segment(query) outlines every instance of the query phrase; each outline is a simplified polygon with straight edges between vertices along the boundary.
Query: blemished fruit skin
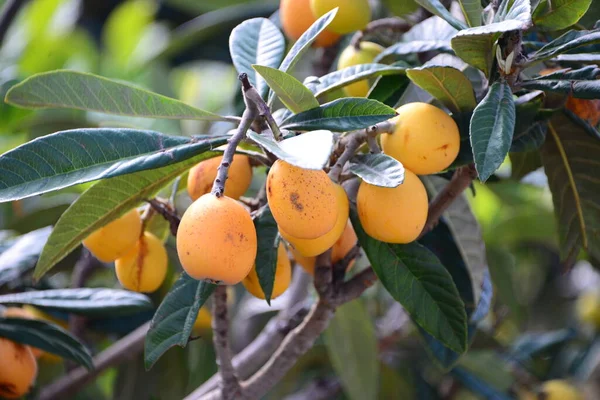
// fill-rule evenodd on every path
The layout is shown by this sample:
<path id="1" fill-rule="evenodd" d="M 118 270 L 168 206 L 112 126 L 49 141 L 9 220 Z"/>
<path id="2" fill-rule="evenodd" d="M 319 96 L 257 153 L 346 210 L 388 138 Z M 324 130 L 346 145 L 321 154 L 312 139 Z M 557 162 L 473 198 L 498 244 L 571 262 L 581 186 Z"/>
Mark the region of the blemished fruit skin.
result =
<path id="1" fill-rule="evenodd" d="M 182 217 L 177 234 L 177 250 L 180 261 L 185 271 L 192 277 L 199 280 L 206 279 L 232 285 L 239 283 L 248 275 L 255 261 L 257 250 L 257 237 L 255 227 L 249 213 L 241 204 L 226 196 L 218 197 L 209 193 L 201 197 L 190 205 Z"/>
<path id="2" fill-rule="evenodd" d="M 211 191 L 215 179 L 217 175 L 218 169 L 223 157 L 219 156 L 201 162 L 189 170 L 187 185 L 188 195 L 194 200 Z M 236 199 L 243 195 L 249 189 L 252 179 L 252 168 L 248 156 L 239 154 L 235 154 L 228 171 L 228 178 L 226 181 L 224 194 L 229 197 Z"/>
<path id="3" fill-rule="evenodd" d="M 87 249 L 91 251 L 96 258 L 103 262 L 111 262 L 122 256 L 130 250 L 136 243 L 141 233 L 142 227 L 141 217 L 136 209 L 133 209 L 117 219 L 112 221 L 106 225 L 92 233 L 87 238 L 83 240 L 83 244 Z"/>
<path id="4" fill-rule="evenodd" d="M 345 34 L 364 29 L 371 19 L 371 12 L 368 0 L 311 0 L 310 3 L 313 14 L 318 18 L 322 16 L 331 10 L 337 7 L 339 8 L 335 18 L 327 28 L 331 31 L 340 34 Z"/>
<path id="5" fill-rule="evenodd" d="M 600 295 L 594 291 L 590 291 L 581 294 L 578 298 L 576 304 L 576 314 L 580 322 L 593 327 L 597 330 L 600 329 Z"/>
<path id="6" fill-rule="evenodd" d="M 381 143 L 383 152 L 398 160 L 408 169 L 418 175 L 424 175 L 438 173 L 450 166 L 457 156 L 460 148 L 460 135 L 457 125 L 453 119 L 442 110 L 429 104 L 416 102 L 403 105 L 397 109 L 399 116 L 394 118 L 395 128 L 394 133 L 386 133 L 381 135 Z"/>
<path id="7" fill-rule="evenodd" d="M 338 214 L 336 222 L 333 228 L 325 234 L 315 239 L 299 239 L 287 234 L 280 226 L 279 231 L 282 237 L 299 253 L 305 257 L 317 256 L 333 246 L 343 233 L 349 216 L 349 200 L 342 186 L 338 184 L 334 184 L 336 193 L 336 202 L 338 209 Z"/>
<path id="8" fill-rule="evenodd" d="M 280 4 L 279 13 L 281 23 L 284 33 L 289 39 L 294 41 L 299 39 L 300 37 L 316 20 L 310 7 L 310 0 L 281 0 Z M 329 47 L 338 42 L 341 36 L 325 29 L 316 39 L 313 43 L 313 47 Z"/>
<path id="9" fill-rule="evenodd" d="M 428 197 L 424 186 L 417 176 L 406 168 L 404 183 L 394 188 L 389 188 L 374 186 L 363 181 L 360 185 L 357 196 L 357 209 L 361 224 L 368 235 L 380 241 L 391 243 L 409 243 L 415 240 L 421 232 L 426 222 L 428 210 Z"/>
<path id="10" fill-rule="evenodd" d="M 272 300 L 285 292 L 289 286 L 291 281 L 291 264 L 286 251 L 284 244 L 280 242 L 277 253 L 277 260 L 276 269 L 271 298 Z M 254 266 L 246 278 L 242 282 L 245 288 L 254 296 L 260 299 L 265 299 L 266 297 L 260 284 L 256 270 L 256 266 Z"/>
<path id="11" fill-rule="evenodd" d="M 332 265 L 342 260 L 347 253 L 356 245 L 358 239 L 354 230 L 349 220 L 346 220 L 345 228 L 343 233 L 334 244 L 332 248 L 331 257 Z M 316 262 L 316 257 L 305 257 L 296 250 L 292 248 L 292 253 L 296 261 L 305 271 L 311 275 L 314 275 L 315 264 Z M 347 270 L 350 270 L 354 264 L 355 260 L 354 260 L 348 265 Z"/>
<path id="12" fill-rule="evenodd" d="M 144 234 L 127 254 L 115 261 L 115 268 L 117 277 L 122 286 L 129 290 L 146 293 L 153 292 L 159 288 L 163 282 L 166 276 L 168 267 L 168 258 L 166 250 L 161 240 L 149 232 L 144 232 Z"/>
<path id="13" fill-rule="evenodd" d="M 29 346 L 25 346 L 0 337 L 0 397 L 8 399 L 17 399 L 23 396 L 29 392 L 37 376 L 37 362 Z"/>
<path id="14" fill-rule="evenodd" d="M 558 379 L 544 382 L 541 387 L 540 392 L 545 400 L 584 400 L 584 397 L 580 390 L 568 382 L 564 380 L 559 380 Z M 537 397 L 541 398 L 540 396 Z"/>
<path id="15" fill-rule="evenodd" d="M 363 64 L 368 64 L 373 62 L 377 55 L 379 55 L 384 49 L 383 47 L 375 43 L 369 42 L 360 42 L 360 51 L 351 45 L 345 48 L 342 52 L 338 60 L 337 69 L 340 70 L 352 66 Z M 343 89 L 346 95 L 350 97 L 366 97 L 370 88 L 368 80 L 362 80 L 346 86 Z"/>
<path id="16" fill-rule="evenodd" d="M 323 235 L 330 231 L 337 221 L 338 211 L 336 204 L 336 190 L 334 184 L 323 170 L 312 170 L 299 168 L 279 159 L 274 163 L 269 172 L 266 180 L 267 196 L 268 202 L 274 218 L 279 226 L 290 236 L 301 239 L 314 239 Z"/>

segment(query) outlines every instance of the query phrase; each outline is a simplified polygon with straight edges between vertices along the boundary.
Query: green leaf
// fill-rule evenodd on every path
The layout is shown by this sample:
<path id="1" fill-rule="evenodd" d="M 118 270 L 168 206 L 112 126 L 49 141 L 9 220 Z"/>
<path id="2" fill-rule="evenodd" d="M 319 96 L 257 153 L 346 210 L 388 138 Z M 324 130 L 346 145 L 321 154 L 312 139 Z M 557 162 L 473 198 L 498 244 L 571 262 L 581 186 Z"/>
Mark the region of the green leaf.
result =
<path id="1" fill-rule="evenodd" d="M 600 80 L 596 80 L 600 73 L 600 69 L 595 65 L 591 65 L 575 70 L 562 70 L 546 75 L 537 77 L 531 80 L 526 80 L 521 83 L 521 86 L 528 89 L 536 89 L 551 92 L 555 92 L 569 94 L 576 98 L 591 99 L 595 99 L 600 98 Z"/>
<path id="2" fill-rule="evenodd" d="M 322 97 L 349 84 L 366 79 L 371 79 L 378 76 L 399 75 L 404 75 L 406 68 L 403 66 L 398 66 L 372 63 L 370 64 L 361 64 L 347 67 L 343 69 L 329 73 L 318 79 L 318 82 L 314 90 L 316 97 Z"/>
<path id="3" fill-rule="evenodd" d="M 548 1 L 544 0 L 539 4 L 534 13 L 533 18 L 535 25 L 540 28 L 552 30 L 558 30 L 565 29 L 577 23 L 589 9 L 592 0 L 551 0 L 551 7 Z"/>
<path id="4" fill-rule="evenodd" d="M 278 227 L 269 207 L 268 204 L 260 209 L 253 218 L 254 225 L 256 229 L 258 240 L 257 254 L 255 264 L 260 286 L 262 289 L 269 306 L 271 298 L 275 277 L 277 263 L 278 249 L 280 238 L 278 232 Z"/>
<path id="5" fill-rule="evenodd" d="M 27 108 L 66 108 L 87 110 L 127 116 L 173 119 L 191 119 L 217 121 L 224 121 L 228 118 L 190 106 L 180 101 L 145 90 L 128 84 L 91 74 L 65 70 L 59 70 L 33 75 L 11 88 L 6 95 L 6 102 Z"/>
<path id="6" fill-rule="evenodd" d="M 39 279 L 69 253 L 79 245 L 81 241 L 94 231 L 126 213 L 141 202 L 151 197 L 163 187 L 197 163 L 204 160 L 222 154 L 217 152 L 206 152 L 197 156 L 181 162 L 157 169 L 144 171 L 112 178 L 98 182 L 81 195 L 67 210 L 56 224 L 44 248 L 34 272 L 34 278 Z"/>
<path id="7" fill-rule="evenodd" d="M 184 272 L 166 296 L 153 317 L 145 342 L 145 366 L 148 371 L 167 350 L 176 345 L 183 347 L 187 345 L 199 310 L 217 286 L 205 281 L 196 280 L 190 277 Z"/>
<path id="8" fill-rule="evenodd" d="M 431 65 L 407 70 L 407 76 L 417 85 L 428 92 L 453 112 L 468 111 L 472 111 L 477 104 L 472 84 L 463 72 L 453 67 Z"/>
<path id="9" fill-rule="evenodd" d="M 481 25 L 482 13 L 482 8 L 480 0 L 459 0 L 458 2 L 461 8 L 462 12 L 469 27 L 476 27 Z"/>
<path id="10" fill-rule="evenodd" d="M 18 280 L 24 274 L 33 269 L 52 230 L 51 226 L 30 232 L 19 237 L 14 244 L 0 254 L 0 286 Z"/>
<path id="11" fill-rule="evenodd" d="M 572 30 L 562 35 L 544 46 L 535 52 L 529 55 L 529 64 L 532 64 L 544 61 L 555 57 L 563 53 L 569 52 L 579 47 L 593 44 L 600 43 L 600 29 L 595 30 L 583 31 Z"/>
<path id="12" fill-rule="evenodd" d="M 480 181 L 485 182 L 503 162 L 510 148 L 513 136 L 515 124 L 515 106 L 510 86 L 505 82 L 496 82 L 491 87 L 484 99 L 478 105 L 474 111 L 470 124 L 470 132 L 471 144 L 476 167 Z"/>
<path id="13" fill-rule="evenodd" d="M 600 237 L 597 233 L 600 229 L 600 183 L 596 173 L 600 158 L 600 144 L 598 140 L 590 135 L 583 129 L 562 113 L 558 113 L 551 121 L 546 141 L 541 151 L 543 165 L 548 178 L 549 187 L 552 193 L 555 213 L 558 222 L 561 259 L 574 261 L 582 246 L 592 258 L 600 259 Z"/>
<path id="14" fill-rule="evenodd" d="M 343 305 L 337 309 L 334 317 L 324 334 L 324 340 L 334 371 L 341 381 L 345 393 L 350 400 L 374 400 L 378 398 L 379 382 L 378 343 L 370 316 L 365 307 L 360 301 L 353 301 Z"/>
<path id="15" fill-rule="evenodd" d="M 377 123 L 385 121 L 396 116 L 397 114 L 394 109 L 377 101 L 363 98 L 342 98 L 322 105 L 318 108 L 303 112 L 292 116 L 283 122 L 282 128 L 301 131 L 321 129 L 325 129 L 337 132 L 343 132 L 353 130 L 366 128 Z"/>
<path id="16" fill-rule="evenodd" d="M 285 38 L 279 29 L 269 20 L 265 18 L 255 18 L 243 22 L 231 31 L 229 42 L 230 53 L 234 65 L 239 73 L 246 73 L 250 81 L 256 88 L 260 95 L 264 98 L 268 92 L 268 87 L 265 81 L 251 66 L 255 64 L 276 68 L 280 63 L 285 52 Z"/>
<path id="17" fill-rule="evenodd" d="M 437 16 L 443 19 L 449 23 L 453 27 L 458 30 L 462 30 L 468 28 L 464 23 L 453 16 L 444 6 L 440 0 L 414 0 L 419 4 L 428 11 Z"/>
<path id="18" fill-rule="evenodd" d="M 100 288 L 79 288 L 75 289 L 66 289 L 44 290 L 0 295 L 0 304 L 29 304 L 38 307 L 64 311 L 87 316 L 101 317 L 105 316 L 126 315 L 153 308 L 153 304 L 148 297 L 142 294 L 124 290 Z"/>
<path id="19" fill-rule="evenodd" d="M 541 157 L 539 151 L 530 151 L 526 152 L 510 153 L 509 155 L 511 163 L 511 178 L 516 180 L 520 180 L 527 175 L 541 167 L 542 167 Z"/>
<path id="20" fill-rule="evenodd" d="M 89 371 L 94 368 L 92 358 L 89 351 L 76 339 L 67 332 L 57 325 L 40 320 L 36 320 L 21 318 L 4 318 L 0 317 L 0 336 L 21 344 L 32 346 L 75 362 L 86 367 Z"/>
<path id="21" fill-rule="evenodd" d="M 463 353 L 467 346 L 467 316 L 465 310 L 465 306 L 449 273 L 434 255 L 424 247 L 415 242 L 405 245 L 385 243 L 376 240 L 367 235 L 360 224 L 356 211 L 352 210 L 351 215 L 352 223 L 361 244 L 375 272 L 383 285 L 394 299 L 400 303 L 418 325 L 442 343 L 456 352 Z"/>
<path id="22" fill-rule="evenodd" d="M 520 97 L 515 100 L 516 112 L 515 128 L 513 138 L 511 145 L 510 152 L 522 152 L 539 149 L 545 140 L 546 134 L 546 121 L 539 118 L 539 112 L 542 106 L 543 100 L 542 92 L 530 92 L 530 93 Z"/>
<path id="23" fill-rule="evenodd" d="M 217 147 L 227 142 L 227 136 L 210 137 L 206 136 L 196 138 L 167 136 L 157 132 L 128 129 L 106 128 L 97 129 L 81 129 L 59 132 L 32 140 L 0 156 L 0 201 L 10 201 L 48 192 L 81 183 L 169 165 L 189 158 L 197 154 Z"/>
<path id="24" fill-rule="evenodd" d="M 399 76 L 391 75 L 389 76 L 380 76 L 371 88 L 367 98 L 379 101 L 391 107 L 396 107 L 399 101 L 412 81 L 403 75 Z"/>
<path id="25" fill-rule="evenodd" d="M 357 154 L 351 158 L 348 171 L 360 177 L 364 181 L 372 185 L 391 188 L 396 187 L 404 182 L 404 168 L 402 164 L 394 158 L 382 153 L 376 154 Z"/>
<path id="26" fill-rule="evenodd" d="M 253 65 L 252 67 L 259 73 L 287 108 L 294 113 L 297 113 L 318 107 L 319 103 L 311 91 L 293 76 L 277 69 L 265 66 Z"/>
<path id="27" fill-rule="evenodd" d="M 333 150 L 333 136 L 332 132 L 324 130 L 319 130 L 306 133 L 277 142 L 271 137 L 252 132 L 248 132 L 248 137 L 272 153 L 279 158 L 291 164 L 301 168 L 320 170 L 328 163 L 330 155 Z"/>

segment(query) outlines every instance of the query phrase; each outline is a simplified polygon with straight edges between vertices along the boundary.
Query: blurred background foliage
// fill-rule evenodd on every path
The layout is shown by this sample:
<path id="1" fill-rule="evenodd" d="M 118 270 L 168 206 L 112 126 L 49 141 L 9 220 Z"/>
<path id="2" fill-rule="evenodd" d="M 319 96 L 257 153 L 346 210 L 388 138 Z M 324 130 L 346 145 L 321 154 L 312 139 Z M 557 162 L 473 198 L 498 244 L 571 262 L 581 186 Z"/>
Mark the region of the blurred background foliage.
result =
<path id="1" fill-rule="evenodd" d="M 568 274 L 561 265 L 551 197 L 544 174 L 540 170 L 515 179 L 509 159 L 486 186 L 476 183 L 467 197 L 483 231 L 494 289 L 493 307 L 471 349 L 449 373 L 430 361 L 415 331 L 396 304 L 378 285 L 368 291 L 360 302 L 351 303 L 347 312 L 340 310 L 339 315 L 364 316 L 352 319 L 359 341 L 361 331 L 375 328 L 379 342 L 379 398 L 454 398 L 459 399 L 490 398 L 521 383 L 570 376 L 583 381 L 596 373 L 600 349 L 595 333 L 575 320 L 574 307 L 578 294 L 598 287 L 600 276 L 588 262 L 579 261 Z M 276 20 L 277 1 L 213 0 L 127 0 L 29 0 L 8 31 L 0 49 L 0 91 L 2 96 L 16 83 L 33 74 L 58 69 L 72 69 L 124 80 L 221 115 L 234 114 L 239 101 L 236 74 L 229 57 L 228 39 L 231 29 L 245 19 L 261 16 Z M 180 399 L 216 372 L 215 357 L 207 327 L 185 349 L 173 348 L 147 373 L 141 355 L 125 364 L 108 370 L 76 397 L 80 399 Z M 109 126 L 135 127 L 185 135 L 221 132 L 229 125 L 192 121 L 178 121 L 128 118 L 75 110 L 24 110 L 0 103 L 0 152 L 40 136 L 71 128 Z M 53 224 L 88 183 L 49 194 L 0 205 L 0 249 L 9 248 L 24 234 Z M 289 373 L 268 398 L 278 399 L 334 375 L 335 360 L 326 333 Z M 236 351 L 244 347 L 286 299 L 275 299 L 272 308 L 237 288 L 234 305 L 233 346 Z M 152 317 L 153 310 L 134 316 L 90 320 L 86 342 L 95 354 Z M 72 268 L 79 256 L 78 250 L 61 262 L 56 272 L 35 285 L 26 273 L 0 287 L 0 293 L 27 289 L 69 287 Z M 412 13 L 418 6 L 412 1 L 387 0 L 377 4 L 375 15 Z M 63 374 L 67 365 L 52 360 L 41 362 L 38 388 Z M 117 287 L 112 268 L 102 268 L 92 276 L 87 286 Z M 312 62 L 324 54 L 314 51 L 296 72 L 301 78 L 312 74 Z M 426 99 L 427 94 L 412 85 L 403 96 L 404 102 Z M 596 0 L 580 24 L 591 27 L 599 14 Z M 169 243 L 172 277 L 179 269 L 172 239 Z M 10 263 L 34 264 L 36 260 L 19 253 Z M 37 235 L 28 246 L 39 254 L 43 240 Z M 152 296 L 156 305 L 168 290 L 171 281 Z M 160 219 L 153 231 L 167 231 Z M 343 329 L 343 319 L 329 329 Z M 336 398 L 358 398 L 339 393 Z M 54 314 L 59 320 L 66 321 L 66 315 Z M 597 394 L 592 384 L 590 393 Z"/>

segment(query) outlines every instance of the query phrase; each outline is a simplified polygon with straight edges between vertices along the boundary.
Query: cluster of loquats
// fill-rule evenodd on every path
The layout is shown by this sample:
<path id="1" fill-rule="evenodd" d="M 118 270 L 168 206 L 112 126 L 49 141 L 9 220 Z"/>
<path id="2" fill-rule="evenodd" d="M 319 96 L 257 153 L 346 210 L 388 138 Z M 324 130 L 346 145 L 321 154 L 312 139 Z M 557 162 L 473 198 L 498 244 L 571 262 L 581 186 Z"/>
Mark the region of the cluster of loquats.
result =
<path id="1" fill-rule="evenodd" d="M 129 290 L 147 293 L 156 291 L 162 284 L 167 274 L 168 262 L 167 252 L 162 241 L 149 232 L 144 232 L 142 220 L 137 209 L 132 209 L 127 213 L 97 230 L 87 237 L 83 242 L 84 246 L 97 258 L 104 262 L 115 262 L 115 268 L 117 277 L 122 286 Z"/>
<path id="2" fill-rule="evenodd" d="M 36 380 L 38 367 L 37 362 L 38 359 L 48 363 L 56 363 L 62 361 L 62 358 L 37 348 L 16 343 L 7 339 L 0 338 L 0 359 L 4 360 L 11 360 L 14 362 L 0 362 L 0 398 L 12 399 L 16 399 L 20 398 L 28 393 Z M 2 313 L 2 317 L 13 318 L 37 319 L 53 323 L 61 326 L 66 329 L 66 322 L 57 319 L 32 306 L 26 305 L 22 307 L 7 307 Z"/>

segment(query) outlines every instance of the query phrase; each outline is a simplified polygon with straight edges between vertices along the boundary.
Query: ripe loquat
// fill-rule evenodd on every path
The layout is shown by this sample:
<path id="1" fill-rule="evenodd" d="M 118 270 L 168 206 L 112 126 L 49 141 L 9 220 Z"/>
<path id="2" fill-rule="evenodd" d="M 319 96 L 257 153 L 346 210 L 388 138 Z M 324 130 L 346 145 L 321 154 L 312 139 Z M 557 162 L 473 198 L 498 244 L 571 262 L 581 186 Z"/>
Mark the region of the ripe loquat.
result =
<path id="1" fill-rule="evenodd" d="M 17 399 L 23 396 L 29 392 L 37 376 L 37 362 L 29 346 L 16 343 L 4 338 L 0 338 L 0 378 L 0 397 L 8 399 Z"/>
<path id="2" fill-rule="evenodd" d="M 277 259 L 275 277 L 271 297 L 273 299 L 279 296 L 285 292 L 289 286 L 291 281 L 291 265 L 284 244 L 280 242 L 277 252 Z M 256 297 L 262 299 L 266 298 L 259 281 L 255 265 L 247 276 L 242 282 L 247 291 Z"/>
<path id="3" fill-rule="evenodd" d="M 130 250 L 136 243 L 141 233 L 142 227 L 142 222 L 137 209 L 133 209 L 117 219 L 112 221 L 106 225 L 92 233 L 83 241 L 83 245 L 91 251 L 95 257 L 104 262 L 111 262 L 122 256 Z"/>
<path id="4" fill-rule="evenodd" d="M 359 44 L 360 50 L 351 45 L 345 48 L 342 52 L 338 60 L 337 69 L 340 70 L 352 66 L 372 63 L 378 54 L 379 54 L 385 49 L 378 44 L 370 42 L 362 42 Z M 368 80 L 362 80 L 346 86 L 343 89 L 346 95 L 350 97 L 366 97 L 370 88 Z"/>
<path id="5" fill-rule="evenodd" d="M 192 200 L 196 200 L 201 196 L 211 191 L 218 169 L 223 157 L 219 156 L 201 162 L 189 170 L 187 185 L 187 189 Z M 249 189 L 252 179 L 252 169 L 248 156 L 239 154 L 235 154 L 228 172 L 228 178 L 226 181 L 224 194 L 232 198 L 236 199 L 243 195 Z"/>
<path id="6" fill-rule="evenodd" d="M 322 16 L 331 10 L 337 7 L 338 11 L 334 19 L 328 27 L 330 31 L 340 34 L 345 34 L 364 29 L 371 19 L 371 12 L 368 0 L 311 0 L 310 3 L 313 14 L 318 18 Z"/>
<path id="7" fill-rule="evenodd" d="M 153 292 L 159 288 L 166 277 L 168 265 L 168 258 L 166 250 L 162 241 L 149 232 L 144 232 L 144 236 L 140 237 L 135 246 L 126 254 L 115 261 L 115 268 L 117 277 L 122 286 L 129 290 L 148 293 Z"/>
<path id="8" fill-rule="evenodd" d="M 310 0 L 281 0 L 280 5 L 279 12 L 282 28 L 287 37 L 292 40 L 297 40 L 316 20 L 310 8 Z M 313 47 L 329 47 L 335 44 L 340 39 L 340 35 L 325 29 L 316 39 L 313 43 Z"/>

